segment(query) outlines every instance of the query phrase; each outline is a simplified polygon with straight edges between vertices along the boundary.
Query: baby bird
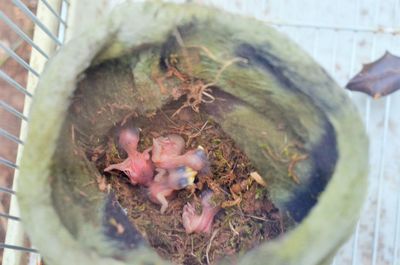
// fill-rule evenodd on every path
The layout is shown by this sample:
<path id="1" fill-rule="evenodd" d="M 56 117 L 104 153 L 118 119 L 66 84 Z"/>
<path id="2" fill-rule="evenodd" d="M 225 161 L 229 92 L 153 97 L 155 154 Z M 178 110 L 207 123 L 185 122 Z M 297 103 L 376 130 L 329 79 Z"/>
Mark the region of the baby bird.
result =
<path id="1" fill-rule="evenodd" d="M 168 160 L 171 157 L 173 157 L 181 155 L 184 151 L 185 146 L 185 142 L 183 138 L 180 136 L 175 134 L 171 134 L 164 137 L 153 138 L 152 156 L 152 160 L 158 168 L 158 163 Z"/>
<path id="2" fill-rule="evenodd" d="M 184 154 L 182 154 L 184 149 L 184 141 L 182 137 L 178 135 L 169 135 L 166 137 L 161 137 L 153 139 L 152 160 L 157 168 L 170 169 L 177 168 L 182 166 L 186 166 L 191 168 L 196 171 L 204 171 L 208 169 L 209 165 L 205 151 L 202 147 L 198 147 L 197 149 L 188 151 Z"/>
<path id="3" fill-rule="evenodd" d="M 136 128 L 124 128 L 120 131 L 119 138 L 119 145 L 127 152 L 128 156 L 123 162 L 117 164 L 113 164 L 107 167 L 104 171 L 108 172 L 112 170 L 116 170 L 123 171 L 129 178 L 133 185 L 139 184 L 149 186 L 153 179 L 154 173 L 154 167 L 150 157 L 149 153 L 151 149 L 148 149 L 141 153 L 137 150 L 139 139 L 139 130 Z"/>
<path id="4" fill-rule="evenodd" d="M 168 202 L 167 197 L 171 195 L 174 191 L 182 189 L 193 184 L 195 177 L 200 170 L 209 170 L 207 156 L 203 149 L 201 148 L 189 151 L 183 154 L 185 145 L 184 139 L 181 136 L 174 134 L 163 137 L 153 138 L 152 159 L 156 168 L 157 174 L 155 177 L 154 182 L 150 185 L 149 190 L 150 197 L 152 201 L 161 205 L 161 213 L 164 213 L 168 206 Z"/>
<path id="5" fill-rule="evenodd" d="M 207 191 L 203 193 L 201 202 L 202 206 L 202 211 L 201 215 L 197 215 L 193 206 L 189 203 L 184 206 L 182 215 L 183 225 L 187 234 L 194 233 L 210 233 L 211 231 L 213 221 L 215 216 L 221 208 L 218 206 L 212 205 L 211 199 L 213 194 L 211 191 Z"/>
<path id="6" fill-rule="evenodd" d="M 161 204 L 160 212 L 164 213 L 168 207 L 168 202 L 167 197 L 171 196 L 174 191 L 183 189 L 188 186 L 193 184 L 197 172 L 188 167 L 184 166 L 169 170 L 157 169 L 159 173 L 158 173 L 154 180 L 149 187 L 149 195 L 151 200 L 155 203 Z"/>

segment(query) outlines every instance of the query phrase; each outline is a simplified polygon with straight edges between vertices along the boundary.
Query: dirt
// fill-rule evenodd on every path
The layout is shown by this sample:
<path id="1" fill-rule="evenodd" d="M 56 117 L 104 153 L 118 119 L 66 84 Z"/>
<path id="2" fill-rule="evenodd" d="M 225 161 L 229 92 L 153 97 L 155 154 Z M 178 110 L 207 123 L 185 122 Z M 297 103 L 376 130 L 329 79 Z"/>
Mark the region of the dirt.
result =
<path id="1" fill-rule="evenodd" d="M 263 242 L 276 238 L 285 231 L 279 209 L 269 200 L 267 189 L 252 178 L 250 174 L 257 171 L 243 152 L 237 147 L 232 139 L 214 122 L 203 115 L 195 112 L 189 108 L 184 109 L 172 118 L 180 104 L 174 104 L 159 111 L 151 117 L 143 118 L 138 118 L 131 122 L 136 124 L 142 129 L 139 150 L 143 150 L 151 146 L 153 137 L 164 136 L 172 133 L 181 135 L 186 140 L 186 150 L 193 149 L 201 145 L 207 152 L 212 174 L 197 178 L 193 187 L 176 192 L 165 214 L 160 214 L 160 206 L 150 202 L 146 188 L 132 185 L 123 173 L 116 173 L 108 176 L 106 180 L 115 192 L 118 200 L 127 213 L 129 218 L 160 256 L 170 260 L 177 264 L 213 264 L 225 256 L 235 260 L 235 254 L 255 247 Z M 195 205 L 196 209 L 200 209 L 200 198 L 203 190 L 213 190 L 214 198 L 222 207 L 216 217 L 210 234 L 186 234 L 182 222 L 183 206 L 188 202 Z M 88 158 L 95 162 L 101 173 L 108 164 L 121 162 L 127 155 L 116 145 L 116 135 L 113 131 L 109 137 L 108 147 L 100 147 L 88 153 Z"/>

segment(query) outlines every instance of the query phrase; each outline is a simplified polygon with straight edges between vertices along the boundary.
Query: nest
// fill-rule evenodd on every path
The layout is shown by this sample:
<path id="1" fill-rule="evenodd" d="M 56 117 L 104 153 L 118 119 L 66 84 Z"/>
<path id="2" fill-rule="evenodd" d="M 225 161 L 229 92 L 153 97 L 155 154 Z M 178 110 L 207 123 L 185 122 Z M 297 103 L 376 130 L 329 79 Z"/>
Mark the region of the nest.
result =
<path id="1" fill-rule="evenodd" d="M 255 21 L 219 13 L 208 9 L 190 5 L 184 7 L 167 4 L 147 3 L 140 5 L 125 5 L 87 34 L 73 41 L 55 56 L 42 76 L 30 117 L 30 126 L 20 170 L 19 202 L 34 242 L 52 263 L 119 264 L 120 260 L 130 263 L 163 263 L 160 256 L 181 263 L 195 264 L 219 261 L 223 249 L 228 255 L 253 249 L 248 255 L 238 255 L 241 262 L 254 264 L 267 258 L 271 264 L 313 264 L 326 259 L 345 239 L 355 220 L 366 186 L 364 175 L 366 166 L 366 139 L 354 107 L 321 68 L 283 36 Z M 144 189 L 130 185 L 124 175 L 106 175 L 103 170 L 107 163 L 122 161 L 124 155 L 113 140 L 115 128 L 126 122 L 132 122 L 143 129 L 141 149 L 150 146 L 149 137 L 156 133 L 161 134 L 179 131 L 189 148 L 201 143 L 205 147 L 213 167 L 213 178 L 198 179 L 194 191 L 179 191 L 166 214 L 162 216 L 158 213 L 158 206 L 149 202 Z M 223 196 L 220 202 L 224 209 L 218 214 L 211 235 L 185 235 L 179 220 L 167 219 L 173 214 L 179 217 L 182 204 L 189 201 L 196 204 L 202 185 L 220 192 Z M 44 232 L 54 235 L 50 248 L 42 236 Z M 295 230 L 272 243 L 264 243 L 292 229 Z M 155 217 L 166 222 L 156 222 L 160 229 L 150 229 Z M 145 245 L 152 245 L 160 255 L 155 254 Z M 307 238 L 311 244 L 299 244 Z M 344 229 L 331 232 L 336 226 Z M 65 259 L 58 259 L 62 250 Z"/>
<path id="2" fill-rule="evenodd" d="M 86 155 L 85 159 L 94 163 L 101 174 L 97 181 L 100 190 L 106 193 L 112 193 L 141 237 L 164 258 L 171 260 L 178 264 L 211 264 L 226 256 L 230 256 L 253 248 L 265 241 L 275 239 L 295 224 L 294 220 L 286 212 L 283 217 L 280 211 L 271 200 L 266 183 L 248 157 L 218 123 L 218 118 L 214 119 L 210 114 L 214 113 L 221 119 L 230 108 L 232 103 L 241 105 L 240 100 L 221 91 L 217 85 L 220 78 L 235 63 L 248 63 L 244 58 L 235 58 L 225 61 L 218 60 L 214 54 L 205 46 L 179 47 L 176 52 L 167 54 L 159 65 L 164 65 L 164 71 L 152 72 L 151 78 L 156 84 L 155 88 L 160 95 L 171 99 L 170 103 L 157 110 L 143 114 L 133 110 L 130 105 L 107 103 L 98 110 L 96 114 L 106 116 L 122 110 L 128 111 L 115 127 L 111 128 L 100 145 L 95 145 L 96 139 L 95 131 L 91 134 L 81 134 L 79 121 L 71 120 L 71 139 L 74 145 L 76 154 Z M 151 146 L 153 138 L 170 134 L 176 134 L 184 136 L 187 150 L 201 146 L 205 149 L 211 164 L 211 175 L 198 178 L 195 184 L 188 189 L 177 192 L 166 214 L 161 214 L 158 206 L 150 201 L 145 188 L 132 185 L 124 174 L 104 174 L 104 168 L 109 165 L 121 162 L 126 155 L 115 140 L 119 126 L 123 126 L 129 123 L 141 129 L 141 139 L 139 149 L 144 150 Z M 284 140 L 277 148 L 266 143 L 260 147 L 263 156 L 273 161 L 278 173 L 293 185 L 299 185 L 300 181 L 295 164 L 308 158 L 304 145 L 295 138 L 290 138 L 290 130 L 280 123 L 275 123 L 277 136 Z M 189 201 L 200 208 L 199 195 L 206 189 L 211 189 L 222 209 L 217 216 L 210 235 L 187 235 L 183 229 L 181 219 L 183 206 Z M 208 82 L 193 75 L 194 64 L 202 56 L 215 62 L 219 67 L 212 81 Z M 85 104 L 81 99 L 87 97 L 83 91 L 77 91 L 72 109 L 75 115 L 85 115 Z M 106 220 L 115 234 L 122 235 L 127 229 L 112 216 Z M 97 75 L 104 67 L 123 68 L 124 62 L 119 61 L 102 64 L 93 70 Z M 85 118 L 94 125 L 98 123 L 98 119 L 89 116 Z M 174 33 L 178 44 L 182 42 L 181 35 Z M 144 103 L 151 99 L 141 98 Z M 263 135 L 269 135 L 269 131 L 264 131 Z"/>

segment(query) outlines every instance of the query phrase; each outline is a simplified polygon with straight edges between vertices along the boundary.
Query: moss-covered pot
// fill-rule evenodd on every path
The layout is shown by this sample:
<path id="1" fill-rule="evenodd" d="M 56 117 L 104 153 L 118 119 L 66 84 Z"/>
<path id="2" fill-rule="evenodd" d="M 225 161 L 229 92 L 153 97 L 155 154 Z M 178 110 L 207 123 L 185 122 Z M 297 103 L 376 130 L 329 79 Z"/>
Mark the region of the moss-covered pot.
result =
<path id="1" fill-rule="evenodd" d="M 145 115 L 155 111 L 172 100 L 169 94 L 160 92 L 155 76 L 162 76 L 166 72 L 165 59 L 175 53 L 182 56 L 181 69 L 206 82 L 214 82 L 214 96 L 224 99 L 217 103 L 205 104 L 201 110 L 209 114 L 237 143 L 246 153 L 269 184 L 271 199 L 298 224 L 281 238 L 264 244 L 240 256 L 239 264 L 303 265 L 326 264 L 338 248 L 350 235 L 358 217 L 367 186 L 367 174 L 368 143 L 362 124 L 356 110 L 344 93 L 315 62 L 288 39 L 260 22 L 193 5 L 179 5 L 147 2 L 143 4 L 123 4 L 91 30 L 67 43 L 50 61 L 41 77 L 30 115 L 30 125 L 20 169 L 19 190 L 19 201 L 24 222 L 31 239 L 49 264 L 167 264 L 137 237 L 134 227 L 130 227 L 123 237 L 112 235 L 103 221 L 110 215 L 129 226 L 120 209 L 112 203 L 112 197 L 100 192 L 95 185 L 85 185 L 101 173 L 76 148 L 71 132 L 92 136 L 80 139 L 85 145 L 92 146 L 102 141 L 104 136 L 115 124 L 132 111 Z M 287 138 L 301 141 L 310 158 L 297 166 L 301 184 L 296 184 L 283 174 L 265 152 L 282 144 L 280 123 L 286 126 Z M 73 107 L 76 100 L 80 101 L 80 112 L 74 112 Z M 106 104 L 116 106 L 114 111 L 103 111 Z M 224 68 L 232 58 L 242 58 Z"/>

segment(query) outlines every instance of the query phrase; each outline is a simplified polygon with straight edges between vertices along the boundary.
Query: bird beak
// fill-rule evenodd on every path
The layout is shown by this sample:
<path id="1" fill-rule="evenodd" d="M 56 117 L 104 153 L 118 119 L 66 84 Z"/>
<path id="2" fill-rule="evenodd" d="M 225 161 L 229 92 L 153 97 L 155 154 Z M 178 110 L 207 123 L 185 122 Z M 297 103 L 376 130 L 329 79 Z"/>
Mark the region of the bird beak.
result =
<path id="1" fill-rule="evenodd" d="M 186 167 L 186 172 L 184 173 L 186 173 L 189 184 L 190 185 L 194 183 L 195 176 L 197 175 L 197 171 L 195 171 L 192 169 L 188 167 Z"/>

